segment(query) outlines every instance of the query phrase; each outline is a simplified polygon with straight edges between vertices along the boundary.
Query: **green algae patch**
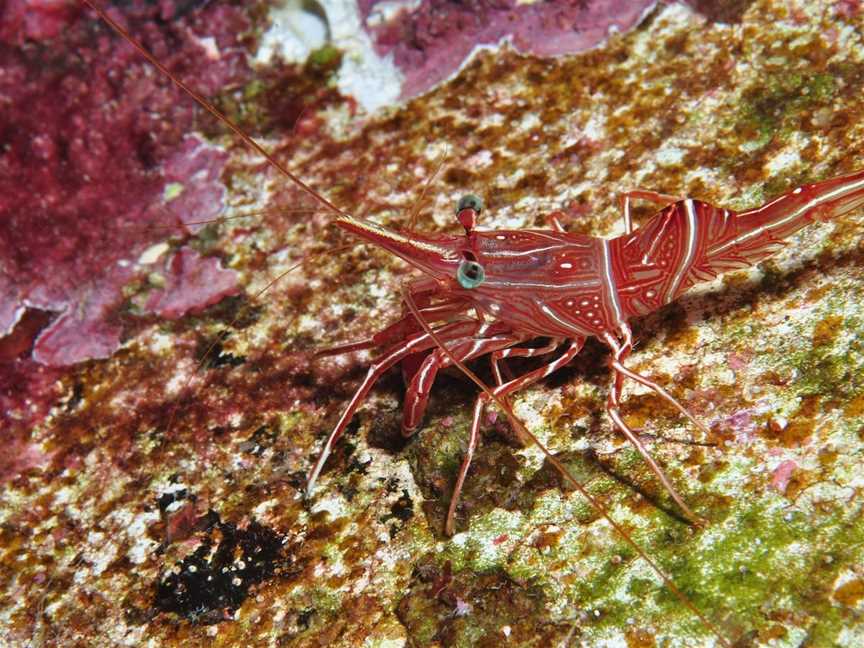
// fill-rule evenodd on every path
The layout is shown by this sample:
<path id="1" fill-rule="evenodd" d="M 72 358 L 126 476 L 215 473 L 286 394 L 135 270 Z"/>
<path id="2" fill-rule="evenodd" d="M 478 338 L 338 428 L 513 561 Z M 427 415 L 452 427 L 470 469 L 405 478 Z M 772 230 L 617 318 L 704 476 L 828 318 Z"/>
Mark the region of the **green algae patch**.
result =
<path id="1" fill-rule="evenodd" d="M 783 352 L 774 359 L 776 365 L 794 371 L 796 381 L 790 386 L 794 394 L 804 397 L 812 395 L 823 395 L 836 405 L 849 401 L 864 387 L 861 371 L 864 366 L 864 354 L 855 334 L 862 329 L 863 319 L 858 306 L 859 287 L 853 283 L 835 287 L 835 291 L 826 297 L 826 305 L 814 318 L 810 335 L 805 335 L 803 325 L 800 329 L 800 338 L 809 339 L 810 344 L 783 347 Z"/>
<path id="2" fill-rule="evenodd" d="M 329 74 L 333 74 L 337 70 L 342 59 L 343 54 L 341 50 L 331 45 L 325 45 L 315 50 L 310 53 L 306 64 L 309 68 Z"/>
<path id="3" fill-rule="evenodd" d="M 815 107 L 828 104 L 836 92 L 838 82 L 833 75 L 822 73 L 805 73 L 794 71 L 773 74 L 760 81 L 759 85 L 746 89 L 742 96 L 736 127 L 742 130 L 744 136 L 750 139 L 749 146 L 753 148 L 764 146 L 776 136 L 787 137 L 794 131 L 800 129 L 800 119 Z M 773 187 L 769 183 L 765 188 L 766 194 L 787 189 L 789 186 Z"/>
<path id="4" fill-rule="evenodd" d="M 768 628 L 768 619 L 782 617 L 792 612 L 798 617 L 792 625 L 811 633 L 834 635 L 840 630 L 838 614 L 832 612 L 827 594 L 836 575 L 838 561 L 831 555 L 838 549 L 860 544 L 864 538 L 864 530 L 860 522 L 861 507 L 848 508 L 841 502 L 826 503 L 820 512 L 796 510 L 769 498 L 735 510 L 721 529 L 708 529 L 699 546 L 681 555 L 671 566 L 672 579 L 686 592 L 694 593 L 696 603 L 724 618 L 730 629 L 763 632 Z M 660 596 L 674 603 L 668 593 L 662 592 Z"/>
<path id="5" fill-rule="evenodd" d="M 163 192 L 163 199 L 166 203 L 176 199 L 182 194 L 185 189 L 184 184 L 176 182 L 172 182 L 165 185 Z"/>

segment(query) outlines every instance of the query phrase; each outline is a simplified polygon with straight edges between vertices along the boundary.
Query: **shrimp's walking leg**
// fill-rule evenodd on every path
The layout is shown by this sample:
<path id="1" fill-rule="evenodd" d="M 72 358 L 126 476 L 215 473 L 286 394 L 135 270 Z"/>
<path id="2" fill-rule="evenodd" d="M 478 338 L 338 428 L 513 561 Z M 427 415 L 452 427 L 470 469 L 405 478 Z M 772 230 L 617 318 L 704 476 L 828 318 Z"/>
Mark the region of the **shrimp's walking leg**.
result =
<path id="1" fill-rule="evenodd" d="M 321 349 L 315 351 L 314 357 L 319 358 L 335 355 L 339 355 L 361 350 L 369 349 L 375 346 L 375 339 L 371 337 L 356 341 L 339 344 L 334 346 Z"/>
<path id="2" fill-rule="evenodd" d="M 424 360 L 408 385 L 403 410 L 402 432 L 405 437 L 412 435 L 420 423 L 427 407 L 430 391 L 439 370 L 452 364 L 449 357 L 442 350 L 438 349 L 429 354 Z M 506 335 L 500 335 L 487 338 L 468 337 L 454 340 L 446 346 L 462 362 L 469 360 L 520 342 L 525 338 Z M 478 327 L 483 325 L 478 322 Z"/>
<path id="3" fill-rule="evenodd" d="M 502 359 L 510 357 L 534 357 L 552 352 L 561 344 L 561 339 L 553 339 L 547 346 L 526 348 L 510 346 L 525 340 L 520 337 L 499 335 L 485 339 L 471 337 L 461 340 L 454 340 L 448 346 L 453 354 L 461 361 L 470 360 L 491 352 L 491 363 L 496 382 L 500 387 L 504 382 L 500 370 L 499 363 Z M 404 436 L 411 436 L 419 425 L 425 412 L 432 386 L 439 370 L 451 364 L 448 356 L 439 350 L 427 355 L 409 383 L 404 401 L 402 431 Z"/>
<path id="4" fill-rule="evenodd" d="M 499 364 L 502 360 L 512 357 L 520 357 L 529 358 L 547 354 L 553 352 L 561 344 L 562 340 L 558 338 L 552 338 L 548 344 L 542 347 L 512 347 L 493 352 L 490 359 L 493 373 L 496 381 L 496 385 L 500 386 L 504 383 Z"/>
<path id="5" fill-rule="evenodd" d="M 366 376 L 349 403 L 327 440 L 316 462 L 308 476 L 306 493 L 307 497 L 311 496 L 320 473 L 335 444 L 341 436 L 354 414 L 375 382 L 391 367 L 409 354 L 424 350 L 435 346 L 435 342 L 428 333 L 424 332 L 413 335 L 397 346 L 389 350 L 370 366 Z M 442 327 L 435 333 L 443 339 L 449 339 L 453 337 L 463 337 L 471 332 L 476 325 L 473 321 L 461 321 Z"/>
<path id="6" fill-rule="evenodd" d="M 623 218 L 625 230 L 625 234 L 630 234 L 633 230 L 632 216 L 631 211 L 632 201 L 636 199 L 641 199 L 663 206 L 679 201 L 679 197 L 647 190 L 631 190 L 619 194 L 618 198 L 619 206 L 623 213 Z"/>
<path id="7" fill-rule="evenodd" d="M 616 380 L 615 387 L 619 397 L 625 376 L 650 388 L 674 407 L 701 431 L 705 434 L 709 435 L 709 430 L 701 423 L 681 404 L 659 384 L 625 367 L 623 363 L 632 351 L 632 334 L 628 325 L 622 325 L 622 330 L 625 340 L 623 344 L 618 343 L 607 333 L 606 340 L 608 344 L 617 344 L 611 348 L 616 352 L 611 365 L 616 372 Z"/>
<path id="8" fill-rule="evenodd" d="M 560 218 L 566 215 L 562 212 L 557 210 L 547 215 L 547 221 L 551 230 L 561 233 L 566 233 L 566 230 L 563 225 Z"/>
<path id="9" fill-rule="evenodd" d="M 626 341 L 622 346 L 614 337 L 607 333 L 604 338 L 615 354 L 611 365 L 616 372 L 616 379 L 610 392 L 607 402 L 607 411 L 614 424 L 620 429 L 637 450 L 687 517 L 694 523 L 701 523 L 701 519 L 694 514 L 677 492 L 664 472 L 649 453 L 638 436 L 626 423 L 620 413 L 621 385 L 623 381 L 619 380 L 619 376 L 627 376 L 649 387 L 668 400 L 682 412 L 701 429 L 706 430 L 679 403 L 660 386 L 623 366 L 622 362 L 632 349 L 630 327 L 622 326 Z"/>
<path id="10" fill-rule="evenodd" d="M 468 447 L 463 459 L 451 499 L 445 525 L 445 532 L 448 536 L 453 535 L 455 515 L 461 493 L 479 438 L 481 417 L 489 397 L 482 392 L 476 399 L 474 409 Z M 584 344 L 584 338 L 573 339 L 567 350 L 559 357 L 553 361 L 504 384 L 500 384 L 492 390 L 493 394 L 505 399 L 512 393 L 546 377 L 572 360 L 581 350 Z"/>
<path id="11" fill-rule="evenodd" d="M 562 339 L 558 338 L 551 338 L 547 345 L 540 347 L 512 347 L 491 353 L 490 362 L 492 370 L 497 386 L 501 386 L 505 382 L 501 369 L 503 367 L 507 375 L 507 382 L 512 381 L 514 377 L 509 368 L 503 361 L 507 358 L 516 357 L 521 357 L 530 358 L 548 354 L 556 350 L 562 344 Z M 529 440 L 520 438 L 523 443 L 528 443 Z M 518 430 L 515 431 L 518 437 L 522 436 Z M 502 399 L 509 404 L 507 397 Z"/>

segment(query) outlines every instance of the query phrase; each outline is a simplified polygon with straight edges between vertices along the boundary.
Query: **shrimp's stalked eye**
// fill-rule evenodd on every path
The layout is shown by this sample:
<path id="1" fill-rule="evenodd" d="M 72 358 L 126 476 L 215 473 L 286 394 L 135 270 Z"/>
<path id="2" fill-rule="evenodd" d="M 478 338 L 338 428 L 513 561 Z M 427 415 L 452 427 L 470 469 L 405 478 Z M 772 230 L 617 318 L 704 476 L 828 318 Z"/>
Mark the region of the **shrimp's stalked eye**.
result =
<path id="1" fill-rule="evenodd" d="M 457 214 L 466 209 L 471 209 L 479 214 L 482 210 L 483 206 L 482 199 L 475 195 L 471 194 L 466 195 L 461 197 L 457 205 Z"/>
<path id="2" fill-rule="evenodd" d="M 485 270 L 481 264 L 472 260 L 464 259 L 460 264 L 457 270 L 457 281 L 464 289 L 472 289 L 481 285 L 485 279 Z"/>
<path id="3" fill-rule="evenodd" d="M 483 207 L 481 199 L 473 194 L 469 194 L 464 196 L 458 201 L 456 210 L 457 218 L 465 229 L 466 235 L 470 235 L 476 226 L 478 217 Z"/>

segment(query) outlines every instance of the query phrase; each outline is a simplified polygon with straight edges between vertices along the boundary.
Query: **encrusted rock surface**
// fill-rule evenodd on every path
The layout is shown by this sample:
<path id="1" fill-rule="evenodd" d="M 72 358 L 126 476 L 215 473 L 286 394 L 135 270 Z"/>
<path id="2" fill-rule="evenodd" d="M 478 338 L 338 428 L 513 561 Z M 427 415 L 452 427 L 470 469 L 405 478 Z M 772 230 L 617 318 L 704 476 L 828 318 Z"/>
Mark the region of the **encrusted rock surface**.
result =
<path id="1" fill-rule="evenodd" d="M 495 646 L 712 646 L 718 641 L 532 448 L 515 448 L 503 417 L 490 416 L 460 507 L 455 538 L 442 536 L 443 518 L 464 444 L 473 390 L 456 374 L 440 377 L 423 430 L 406 443 L 399 435 L 402 380 L 396 371 L 380 382 L 330 459 L 314 498 L 303 499 L 304 474 L 363 374 L 368 355 L 313 359 L 314 350 L 367 336 L 397 316 L 405 265 L 329 227 L 327 213 L 154 75 L 89 14 L 68 3 L 38 3 L 46 23 L 20 13 L 37 3 L 12 2 L 6 12 L 27 30 L 0 29 L 4 111 L 18 82 L 35 111 L 43 110 L 22 61 L 54 49 L 73 70 L 69 109 L 85 109 L 79 132 L 57 119 L 39 148 L 3 130 L 2 168 L 41 151 L 32 186 L 71 205 L 56 233 L 68 237 L 87 205 L 107 205 L 103 231 L 94 216 L 67 249 L 53 240 L 43 264 L 37 242 L 51 239 L 48 208 L 27 255 L 14 256 L 8 229 L 2 254 L 26 270 L 25 294 L 42 274 L 56 275 L 61 297 L 22 316 L 0 346 L 4 454 L 0 461 L 0 641 L 6 645 Z M 660 4 L 638 27 L 587 53 L 543 60 L 502 47 L 478 53 L 455 78 L 421 97 L 370 116 L 335 89 L 343 55 L 325 46 L 302 64 L 250 64 L 268 26 L 266 6 L 181 3 L 138 6 L 128 23 L 292 170 L 342 208 L 393 226 L 406 225 L 415 209 L 417 229 L 456 232 L 452 203 L 468 191 L 485 197 L 484 227 L 545 227 L 547 212 L 562 209 L 568 229 L 605 237 L 621 231 L 616 194 L 637 186 L 736 208 L 753 206 L 804 183 L 864 168 L 864 12 L 856 1 L 757 0 L 713 16 L 710 3 Z M 624 411 L 690 505 L 709 521 L 704 530 L 688 527 L 639 457 L 612 429 L 602 410 L 610 377 L 605 349 L 592 342 L 573 364 L 514 400 L 514 410 L 578 476 L 728 639 L 755 646 L 864 644 L 864 524 L 860 518 L 864 439 L 864 213 L 802 231 L 782 253 L 749 272 L 733 273 L 638 322 L 633 367 L 667 385 L 712 431 L 706 439 L 647 391 L 628 387 Z M 38 340 L 65 315 L 86 311 L 88 267 L 110 277 L 111 318 L 119 347 L 72 363 L 39 363 Z M 95 85 L 127 121 L 115 125 L 82 90 L 85 62 L 96 72 Z M 97 142 L 111 134 L 121 155 L 99 164 L 73 133 Z M 2 194 L 7 211 L 41 207 L 22 191 Z M 203 273 L 220 299 L 189 304 Z M 209 151 L 208 164 L 180 164 L 189 150 Z M 216 222 L 209 198 L 226 203 Z M 119 72 L 105 61 L 121 51 Z M 73 256 L 71 270 L 55 262 Z"/>

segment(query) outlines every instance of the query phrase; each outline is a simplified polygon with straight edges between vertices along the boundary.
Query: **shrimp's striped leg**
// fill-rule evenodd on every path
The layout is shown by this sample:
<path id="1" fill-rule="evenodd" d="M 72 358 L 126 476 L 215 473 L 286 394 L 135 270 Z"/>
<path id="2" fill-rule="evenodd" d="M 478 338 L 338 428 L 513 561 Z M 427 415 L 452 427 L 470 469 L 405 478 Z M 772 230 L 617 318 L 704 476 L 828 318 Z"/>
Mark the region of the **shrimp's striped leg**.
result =
<path id="1" fill-rule="evenodd" d="M 318 358 L 349 353 L 351 352 L 369 349 L 375 346 L 375 341 L 373 337 L 369 337 L 361 340 L 340 344 L 315 351 L 314 357 Z"/>
<path id="2" fill-rule="evenodd" d="M 482 393 L 476 398 L 473 414 L 468 446 L 466 453 L 463 459 L 451 499 L 445 525 L 445 532 L 448 536 L 453 535 L 455 515 L 461 493 L 479 438 L 481 418 L 488 399 L 487 393 Z M 572 340 L 570 345 L 562 355 L 553 361 L 504 384 L 500 384 L 492 390 L 493 394 L 503 399 L 507 398 L 510 394 L 526 387 L 533 383 L 546 377 L 572 360 L 581 350 L 584 344 L 584 338 L 578 338 Z"/>
<path id="3" fill-rule="evenodd" d="M 546 218 L 549 226 L 551 230 L 561 233 L 565 233 L 566 230 L 562 223 L 561 219 L 567 216 L 559 209 L 548 214 Z"/>
<path id="4" fill-rule="evenodd" d="M 504 383 L 499 364 L 503 359 L 514 357 L 518 357 L 529 358 L 547 354 L 553 352 L 563 341 L 559 338 L 552 338 L 548 344 L 542 347 L 512 347 L 494 352 L 491 355 L 490 360 L 494 377 L 498 386 Z"/>
<path id="5" fill-rule="evenodd" d="M 626 344 L 622 346 L 614 337 L 607 333 L 604 338 L 608 345 L 613 349 L 614 355 L 612 363 L 613 368 L 616 372 L 616 379 L 611 389 L 607 403 L 607 412 L 615 425 L 620 429 L 637 450 L 687 517 L 696 524 L 701 524 L 702 520 L 690 509 L 678 493 L 664 472 L 650 454 L 636 433 L 626 423 L 620 413 L 621 383 L 617 378 L 619 373 L 649 387 L 669 401 L 681 411 L 701 429 L 706 430 L 672 396 L 657 384 L 623 366 L 622 362 L 629 353 L 632 347 L 629 343 L 630 337 L 629 327 L 622 327 L 625 331 Z"/>
<path id="6" fill-rule="evenodd" d="M 633 231 L 632 214 L 632 201 L 636 199 L 642 199 L 658 205 L 663 206 L 679 201 L 681 198 L 667 194 L 646 190 L 631 190 L 619 194 L 618 198 L 619 206 L 622 211 L 625 230 L 625 234 L 629 234 Z"/>
<path id="7" fill-rule="evenodd" d="M 371 388 L 388 369 L 408 355 L 434 347 L 436 343 L 429 334 L 425 332 L 415 334 L 386 352 L 370 366 L 366 376 L 329 436 L 320 454 L 307 479 L 306 496 L 311 496 L 320 473 L 335 444 L 341 436 L 357 409 L 363 401 Z M 442 339 L 459 338 L 471 333 L 476 326 L 476 322 L 468 320 L 443 326 L 435 333 Z"/>
<path id="8" fill-rule="evenodd" d="M 624 339 L 623 344 L 618 342 L 610 335 L 605 336 L 606 341 L 614 351 L 614 357 L 611 364 L 616 373 L 615 388 L 619 397 L 623 386 L 623 380 L 625 376 L 650 388 L 674 407 L 701 431 L 705 434 L 709 435 L 709 430 L 701 423 L 681 404 L 659 384 L 625 367 L 623 363 L 629 356 L 632 351 L 632 333 L 628 325 L 624 324 L 620 326 Z"/>
<path id="9" fill-rule="evenodd" d="M 431 389 L 439 370 L 453 364 L 449 356 L 439 348 L 428 355 L 411 379 L 406 393 L 403 411 L 402 433 L 405 437 L 412 435 L 421 422 L 427 406 Z M 523 341 L 523 336 L 497 335 L 486 338 L 479 337 L 476 333 L 477 337 L 473 336 L 454 340 L 446 346 L 461 363 Z M 487 326 L 478 322 L 478 328 Z"/>
<path id="10" fill-rule="evenodd" d="M 617 360 L 613 360 L 612 365 L 616 371 L 625 376 L 650 388 L 672 405 L 705 434 L 709 434 L 708 429 L 701 423 L 682 405 L 660 385 L 641 375 L 627 368 Z"/>

